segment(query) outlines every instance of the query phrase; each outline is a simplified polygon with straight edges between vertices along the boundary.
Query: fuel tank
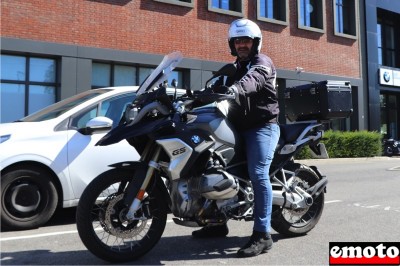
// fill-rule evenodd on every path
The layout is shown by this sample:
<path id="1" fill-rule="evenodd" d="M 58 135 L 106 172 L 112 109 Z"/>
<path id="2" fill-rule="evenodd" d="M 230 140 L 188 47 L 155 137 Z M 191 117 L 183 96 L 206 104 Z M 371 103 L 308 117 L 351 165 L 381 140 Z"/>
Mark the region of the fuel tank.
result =
<path id="1" fill-rule="evenodd" d="M 210 133 L 211 136 L 221 145 L 223 144 L 233 148 L 240 144 L 240 138 L 231 124 L 226 118 L 226 117 L 218 108 L 213 106 L 209 106 L 196 109 L 188 113 L 188 119 L 187 126 L 190 128 L 202 129 Z"/>
<path id="2" fill-rule="evenodd" d="M 211 137 L 215 140 L 214 153 L 218 155 L 220 159 L 222 159 L 225 165 L 236 162 L 237 160 L 241 160 L 244 152 L 241 152 L 242 143 L 240 135 L 237 133 L 232 125 L 218 107 L 214 106 L 208 106 L 196 109 L 189 113 L 188 114 L 187 127 L 193 129 L 200 129 L 209 133 Z"/>

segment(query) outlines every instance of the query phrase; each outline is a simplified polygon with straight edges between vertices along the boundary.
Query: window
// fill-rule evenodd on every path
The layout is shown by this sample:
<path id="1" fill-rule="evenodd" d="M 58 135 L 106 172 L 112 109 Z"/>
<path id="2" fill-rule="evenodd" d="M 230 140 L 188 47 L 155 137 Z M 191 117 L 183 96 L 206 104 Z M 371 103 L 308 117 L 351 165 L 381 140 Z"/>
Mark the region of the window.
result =
<path id="1" fill-rule="evenodd" d="M 400 52 L 398 48 L 398 43 L 400 42 L 399 33 L 399 29 L 395 27 L 400 21 L 400 16 L 396 15 L 391 12 L 384 11 L 378 8 L 377 38 L 378 54 L 378 64 L 391 67 L 400 67 L 400 57 L 396 55 Z"/>
<path id="2" fill-rule="evenodd" d="M 357 36 L 357 32 L 356 28 L 357 18 L 358 15 L 356 11 L 357 10 L 356 6 L 357 0 L 333 0 L 334 6 L 334 13 L 335 35 L 353 38 Z"/>
<path id="3" fill-rule="evenodd" d="M 192 2 L 195 0 L 154 0 L 154 1 L 166 3 L 178 5 L 183 6 L 190 7 L 194 7 L 194 3 Z"/>
<path id="4" fill-rule="evenodd" d="M 0 123 L 11 122 L 22 118 L 27 115 L 35 112 L 47 106 L 56 102 L 56 93 L 58 85 L 56 79 L 56 60 L 52 59 L 25 56 L 9 55 L 1 55 L 1 76 L 0 99 Z"/>
<path id="5" fill-rule="evenodd" d="M 298 28 L 303 29 L 324 33 L 325 31 L 325 0 L 297 0 L 298 12 Z"/>
<path id="6" fill-rule="evenodd" d="M 208 9 L 215 12 L 232 15 L 243 17 L 243 2 L 240 0 L 208 0 Z"/>
<path id="7" fill-rule="evenodd" d="M 113 127 L 115 127 L 119 124 L 126 107 L 129 104 L 133 101 L 135 97 L 135 93 L 126 93 L 126 94 L 115 96 L 111 98 L 105 100 L 83 111 L 72 118 L 71 127 L 76 129 L 80 129 L 85 127 L 87 122 L 92 119 L 98 116 L 104 116 L 110 118 L 113 122 Z"/>
<path id="8" fill-rule="evenodd" d="M 111 86 L 111 65 L 107 64 L 97 63 L 93 63 L 92 66 L 92 88 L 107 87 Z"/>
<path id="9" fill-rule="evenodd" d="M 397 139 L 399 135 L 399 125 L 398 123 L 399 119 L 398 115 L 400 110 L 398 107 L 400 97 L 396 97 L 396 95 L 386 94 L 381 94 L 380 97 L 381 122 L 381 133 L 384 139 L 392 138 Z"/>
<path id="10" fill-rule="evenodd" d="M 288 0 L 258 0 L 257 3 L 257 18 L 258 20 L 270 22 L 284 25 L 288 25 L 288 17 L 289 19 L 288 12 L 289 8 L 288 7 Z"/>
<path id="11" fill-rule="evenodd" d="M 92 89 L 97 88 L 115 86 L 137 86 L 141 84 L 154 69 L 154 68 L 143 67 L 139 67 L 123 65 L 114 64 L 98 63 L 94 62 L 92 65 Z M 172 80 L 175 79 L 178 81 L 178 86 L 182 86 L 183 78 L 183 72 L 175 70 L 169 76 L 168 83 L 171 87 Z"/>
<path id="12" fill-rule="evenodd" d="M 393 25 L 383 24 L 382 24 L 378 22 L 377 27 L 378 50 L 378 63 L 382 65 L 393 67 L 396 67 L 395 58 L 396 60 L 395 42 L 394 29 Z"/>
<path id="13" fill-rule="evenodd" d="M 136 69 L 135 67 L 120 65 L 115 65 L 114 68 L 114 86 L 121 86 L 134 84 L 136 81 Z"/>
<path id="14" fill-rule="evenodd" d="M 101 63 L 92 63 L 92 88 L 96 88 L 114 86 L 128 86 L 139 85 L 136 77 L 137 68 L 132 66 L 120 65 Z"/>
<path id="15" fill-rule="evenodd" d="M 143 67 L 139 69 L 139 80 L 138 85 L 142 84 L 145 80 L 151 73 L 154 69 L 150 68 L 145 68 Z"/>

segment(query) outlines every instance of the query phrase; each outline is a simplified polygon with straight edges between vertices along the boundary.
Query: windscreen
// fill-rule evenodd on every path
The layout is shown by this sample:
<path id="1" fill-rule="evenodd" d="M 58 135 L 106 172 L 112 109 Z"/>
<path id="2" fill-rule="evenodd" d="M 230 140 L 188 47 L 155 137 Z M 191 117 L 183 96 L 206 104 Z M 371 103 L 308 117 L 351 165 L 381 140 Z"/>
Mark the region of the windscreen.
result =
<path id="1" fill-rule="evenodd" d="M 183 57 L 181 53 L 177 51 L 178 52 L 173 52 L 165 56 L 162 61 L 158 66 L 146 79 L 141 85 L 137 91 L 137 95 L 139 95 L 149 90 L 156 85 L 167 79 L 168 75 L 173 71 L 175 67 L 179 64 Z"/>

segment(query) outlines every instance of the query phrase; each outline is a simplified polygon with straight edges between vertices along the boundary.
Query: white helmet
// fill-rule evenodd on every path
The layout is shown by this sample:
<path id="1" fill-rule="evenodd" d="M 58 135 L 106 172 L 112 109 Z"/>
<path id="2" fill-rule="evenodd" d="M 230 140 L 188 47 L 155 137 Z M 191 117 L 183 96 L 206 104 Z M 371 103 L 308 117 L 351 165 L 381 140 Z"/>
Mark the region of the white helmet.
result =
<path id="1" fill-rule="evenodd" d="M 260 29 L 257 24 L 250 20 L 246 19 L 237 19 L 230 24 L 228 40 L 232 55 L 237 56 L 236 50 L 234 44 L 234 39 L 241 37 L 248 37 L 253 39 L 252 55 L 260 53 L 262 42 L 262 34 Z"/>

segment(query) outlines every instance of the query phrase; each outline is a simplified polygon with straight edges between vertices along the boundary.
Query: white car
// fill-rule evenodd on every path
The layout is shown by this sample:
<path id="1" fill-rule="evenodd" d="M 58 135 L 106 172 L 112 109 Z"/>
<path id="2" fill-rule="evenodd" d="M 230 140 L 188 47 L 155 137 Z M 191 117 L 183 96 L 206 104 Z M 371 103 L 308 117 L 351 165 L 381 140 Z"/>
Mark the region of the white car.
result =
<path id="1" fill-rule="evenodd" d="M 130 87 L 114 87 L 90 90 L 56 103 L 34 114 L 28 116 L 16 122 L 0 124 L 0 164 L 1 186 L 1 224 L 4 229 L 30 229 L 44 225 L 53 215 L 57 207 L 72 207 L 77 205 L 81 194 L 87 185 L 99 174 L 109 169 L 108 165 L 119 162 L 136 160 L 140 157 L 136 150 L 124 140 L 119 143 L 108 146 L 94 146 L 112 127 L 118 125 L 126 107 L 135 97 L 136 86 Z M 168 93 L 174 93 L 173 89 L 168 89 Z M 178 90 L 181 95 L 183 90 Z"/>

